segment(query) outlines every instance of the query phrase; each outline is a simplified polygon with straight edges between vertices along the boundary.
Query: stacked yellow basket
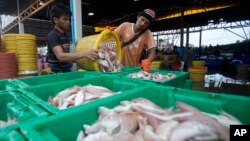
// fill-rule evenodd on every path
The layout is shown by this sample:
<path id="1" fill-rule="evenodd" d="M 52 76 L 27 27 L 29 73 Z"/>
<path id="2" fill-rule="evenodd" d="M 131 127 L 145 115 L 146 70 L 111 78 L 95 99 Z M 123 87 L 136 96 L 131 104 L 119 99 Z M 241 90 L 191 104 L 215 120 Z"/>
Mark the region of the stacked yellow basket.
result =
<path id="1" fill-rule="evenodd" d="M 188 68 L 189 76 L 192 80 L 192 81 L 197 82 L 203 82 L 205 77 L 205 73 L 206 74 L 208 70 L 207 71 L 207 67 L 203 66 L 205 65 L 205 61 L 201 61 L 195 60 L 197 61 L 192 61 L 192 65 L 194 66 Z"/>
<path id="2" fill-rule="evenodd" d="M 36 53 L 37 55 L 36 46 L 36 38 L 34 35 L 28 34 L 19 34 L 17 37 L 17 51 L 18 69 L 18 73 L 21 74 L 30 74 L 37 73 L 37 64 Z"/>
<path id="3" fill-rule="evenodd" d="M 16 53 L 16 46 L 17 38 L 18 34 L 5 34 L 3 37 L 3 48 L 4 52 L 9 53 Z"/>

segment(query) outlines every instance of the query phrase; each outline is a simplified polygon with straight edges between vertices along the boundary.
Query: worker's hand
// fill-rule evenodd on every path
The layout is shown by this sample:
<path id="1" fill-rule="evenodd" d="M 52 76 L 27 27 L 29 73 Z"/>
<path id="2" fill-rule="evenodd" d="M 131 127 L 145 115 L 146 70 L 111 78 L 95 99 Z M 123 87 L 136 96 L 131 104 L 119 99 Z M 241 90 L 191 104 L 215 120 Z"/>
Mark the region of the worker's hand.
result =
<path id="1" fill-rule="evenodd" d="M 150 72 L 150 67 L 151 61 L 149 59 L 146 59 L 142 60 L 142 67 L 145 72 Z"/>
<path id="2" fill-rule="evenodd" d="M 98 55 L 98 51 L 96 50 L 91 50 L 89 51 L 84 53 L 84 57 L 92 60 L 97 60 L 99 58 Z"/>

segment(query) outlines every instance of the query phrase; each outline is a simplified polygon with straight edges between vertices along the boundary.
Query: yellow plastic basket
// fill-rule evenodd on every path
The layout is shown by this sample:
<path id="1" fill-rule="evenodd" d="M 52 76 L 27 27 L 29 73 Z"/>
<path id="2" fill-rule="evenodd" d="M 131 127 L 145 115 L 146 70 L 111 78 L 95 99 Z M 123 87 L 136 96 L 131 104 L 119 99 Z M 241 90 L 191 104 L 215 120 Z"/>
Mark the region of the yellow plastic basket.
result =
<path id="1" fill-rule="evenodd" d="M 19 73 L 23 72 L 24 71 L 36 71 L 37 69 L 36 52 L 36 36 L 35 36 L 31 34 L 18 34 L 16 44 L 17 42 L 16 48 L 17 52 L 18 68 Z"/>
<path id="2" fill-rule="evenodd" d="M 17 39 L 17 40 L 21 40 L 23 42 L 30 42 L 30 40 L 36 41 L 34 40 L 36 40 L 36 36 L 35 36 L 31 34 L 18 34 Z"/>
<path id="3" fill-rule="evenodd" d="M 192 65 L 195 66 L 204 66 L 205 65 L 205 61 L 192 61 Z"/>
<path id="4" fill-rule="evenodd" d="M 3 44 L 3 50 L 6 52 L 11 52 L 16 53 L 16 43 L 18 34 L 5 34 L 3 35 L 3 39 L 2 42 L 3 40 L 2 46 Z"/>
<path id="5" fill-rule="evenodd" d="M 204 80 L 205 75 L 207 72 L 207 67 L 189 67 L 188 70 L 190 79 L 195 82 L 203 82 Z"/>
<path id="6" fill-rule="evenodd" d="M 150 68 L 153 69 L 159 69 L 161 61 L 154 61 L 150 64 Z"/>
<path id="7" fill-rule="evenodd" d="M 121 60 L 121 45 L 117 34 L 114 32 L 110 30 L 107 29 L 103 31 L 100 34 L 88 36 L 83 38 L 79 40 L 76 46 L 76 52 L 86 52 L 92 49 L 95 50 L 97 50 L 101 42 L 105 42 L 109 46 L 114 47 L 116 52 L 117 58 L 119 60 Z M 101 71 L 97 62 L 86 58 L 82 58 L 77 60 L 77 64 L 81 69 L 88 70 Z"/>

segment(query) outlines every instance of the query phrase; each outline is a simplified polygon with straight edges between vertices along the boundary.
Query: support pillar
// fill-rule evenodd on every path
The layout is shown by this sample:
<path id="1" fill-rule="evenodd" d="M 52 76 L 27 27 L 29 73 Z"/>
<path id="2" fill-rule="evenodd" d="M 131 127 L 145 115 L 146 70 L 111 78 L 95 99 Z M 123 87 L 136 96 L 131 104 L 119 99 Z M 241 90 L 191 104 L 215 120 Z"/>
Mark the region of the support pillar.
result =
<path id="1" fill-rule="evenodd" d="M 199 47 L 201 47 L 202 39 L 202 30 L 200 30 L 199 45 Z"/>
<path id="2" fill-rule="evenodd" d="M 70 0 L 70 8 L 72 13 L 71 22 L 72 39 L 72 44 L 74 44 L 82 38 L 82 13 L 81 4 L 81 0 Z"/>
<path id="3" fill-rule="evenodd" d="M 189 27 L 187 27 L 186 32 L 186 47 L 189 47 Z"/>
<path id="4" fill-rule="evenodd" d="M 70 47 L 70 52 L 74 52 L 75 50 L 75 45 L 77 42 L 78 41 L 82 38 L 82 15 L 81 0 L 70 0 L 70 9 L 72 13 L 71 20 L 71 27 L 72 39 Z M 77 69 L 77 65 L 74 63 L 72 68 L 71 69 L 72 71 L 76 71 Z"/>
<path id="5" fill-rule="evenodd" d="M 24 24 L 20 22 L 19 22 L 18 26 L 19 24 L 19 34 L 24 34 Z"/>
<path id="6" fill-rule="evenodd" d="M 183 24 L 184 20 L 184 7 L 181 7 L 181 30 L 180 43 L 180 47 L 183 47 L 184 37 L 184 22 Z"/>

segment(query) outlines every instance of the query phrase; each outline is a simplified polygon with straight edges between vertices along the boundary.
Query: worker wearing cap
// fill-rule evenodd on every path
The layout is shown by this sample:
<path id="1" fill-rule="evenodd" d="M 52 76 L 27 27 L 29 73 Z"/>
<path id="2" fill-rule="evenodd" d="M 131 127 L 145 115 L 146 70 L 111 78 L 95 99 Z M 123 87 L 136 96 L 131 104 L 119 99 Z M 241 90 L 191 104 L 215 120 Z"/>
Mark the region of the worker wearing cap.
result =
<path id="1" fill-rule="evenodd" d="M 115 31 L 118 35 L 122 44 L 122 58 L 121 63 L 125 66 L 142 66 L 144 70 L 145 71 L 149 72 L 150 70 L 150 65 L 151 61 L 155 58 L 156 54 L 155 49 L 156 45 L 154 41 L 153 36 L 150 30 L 149 31 L 149 27 L 153 22 L 155 18 L 155 11 L 151 9 L 146 9 L 142 11 L 142 12 L 138 14 L 136 23 L 132 23 L 126 22 L 122 24 L 115 29 Z M 123 47 L 123 43 L 127 42 L 133 38 L 135 36 L 139 34 L 140 36 L 132 42 L 124 46 Z M 147 49 L 148 53 L 147 57 L 142 59 L 144 49 Z M 140 63 L 141 60 L 141 65 Z"/>

